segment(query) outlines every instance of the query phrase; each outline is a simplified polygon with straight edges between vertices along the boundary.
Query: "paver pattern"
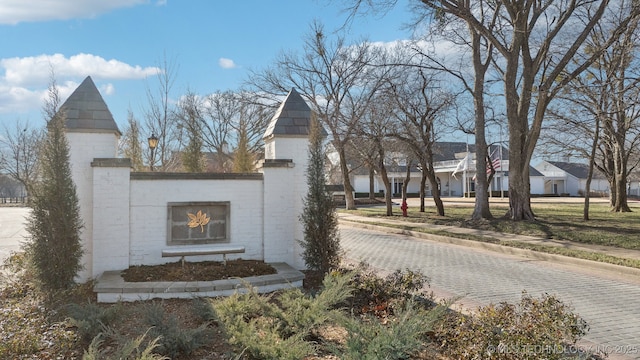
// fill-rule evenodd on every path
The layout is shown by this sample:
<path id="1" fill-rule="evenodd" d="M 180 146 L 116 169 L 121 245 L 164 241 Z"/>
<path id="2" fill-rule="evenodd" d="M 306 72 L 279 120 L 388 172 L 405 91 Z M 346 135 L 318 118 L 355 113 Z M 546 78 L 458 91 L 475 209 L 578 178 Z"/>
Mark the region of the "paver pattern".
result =
<path id="1" fill-rule="evenodd" d="M 575 266 L 567 266 L 448 244 L 433 242 L 402 235 L 352 227 L 342 224 L 340 228 L 342 246 L 346 253 L 346 258 L 353 261 L 363 261 L 382 271 L 393 271 L 397 269 L 410 269 L 421 272 L 430 278 L 430 284 L 435 293 L 462 297 L 462 303 L 474 306 L 503 302 L 518 302 L 523 290 L 533 296 L 539 296 L 545 293 L 552 294 L 566 303 L 571 304 L 576 312 L 586 320 L 591 328 L 584 338 L 591 349 L 606 350 L 610 355 L 610 359 L 640 359 L 640 281 L 618 279 L 612 275 L 586 271 Z"/>

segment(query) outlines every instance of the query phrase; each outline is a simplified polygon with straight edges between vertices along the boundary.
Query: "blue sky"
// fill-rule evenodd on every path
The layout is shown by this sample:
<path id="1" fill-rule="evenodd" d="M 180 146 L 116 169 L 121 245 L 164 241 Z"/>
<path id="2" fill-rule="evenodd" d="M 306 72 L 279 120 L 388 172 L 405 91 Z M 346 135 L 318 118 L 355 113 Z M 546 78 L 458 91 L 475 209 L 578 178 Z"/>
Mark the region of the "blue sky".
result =
<path id="1" fill-rule="evenodd" d="M 188 88 L 202 96 L 218 90 L 237 89 L 250 71 L 267 67 L 282 50 L 300 50 L 312 20 L 320 20 L 328 31 L 341 26 L 346 16 L 341 10 L 341 0 L 156 0 L 0 0 L 0 125 L 22 120 L 42 125 L 41 107 L 49 80 L 50 68 L 54 71 L 61 95 L 64 100 L 87 75 L 93 78 L 120 127 L 124 127 L 128 109 L 139 115 L 147 102 L 146 89 L 157 87 L 155 72 L 165 57 L 177 65 L 173 96 L 183 95 Z M 350 28 L 350 36 L 356 39 L 363 37 L 375 42 L 389 42 L 410 38 L 410 33 L 402 25 L 411 19 L 406 0 L 400 0 L 395 9 L 383 17 L 357 18 Z"/>

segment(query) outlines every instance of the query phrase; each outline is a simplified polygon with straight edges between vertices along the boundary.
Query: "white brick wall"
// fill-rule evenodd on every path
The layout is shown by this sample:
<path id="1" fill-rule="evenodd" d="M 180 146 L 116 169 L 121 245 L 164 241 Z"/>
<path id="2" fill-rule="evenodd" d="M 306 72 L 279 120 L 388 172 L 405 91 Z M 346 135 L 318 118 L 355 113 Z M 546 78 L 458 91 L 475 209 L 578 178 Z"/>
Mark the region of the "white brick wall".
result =
<path id="1" fill-rule="evenodd" d="M 253 178 L 213 179 L 131 179 L 129 167 L 104 163 L 91 167 L 92 161 L 97 158 L 113 158 L 116 153 L 117 138 L 115 134 L 101 133 L 72 133 L 67 133 L 71 150 L 70 157 L 73 175 L 80 201 L 80 212 L 85 225 L 82 236 L 85 253 L 83 260 L 85 270 L 79 277 L 83 280 L 98 276 L 106 270 L 121 270 L 133 265 L 151 265 L 177 261 L 177 258 L 162 258 L 161 251 L 171 247 L 167 245 L 168 221 L 168 203 L 205 202 L 230 202 L 229 233 L 229 245 L 243 245 L 247 251 L 243 254 L 228 255 L 229 259 L 239 258 L 288 263 L 295 268 L 302 269 L 305 265 L 300 255 L 303 251 L 297 241 L 302 240 L 302 226 L 299 220 L 307 188 L 305 175 L 308 159 L 308 140 L 301 137 L 271 139 L 266 146 L 269 159 L 291 159 L 293 167 L 268 167 L 263 169 L 263 180 Z M 192 257 L 190 261 L 221 260 L 221 255 Z M 201 247 L 201 245 L 179 245 L 183 247 Z"/>
<path id="2" fill-rule="evenodd" d="M 161 250 L 167 248 L 168 216 L 167 204 L 171 202 L 230 202 L 229 245 L 245 245 L 245 254 L 227 255 L 228 259 L 238 258 L 263 260 L 262 240 L 263 218 L 263 185 L 261 180 L 132 180 L 131 185 L 130 247 L 131 265 L 145 264 L 150 265 L 176 261 L 176 258 L 161 258 Z M 212 260 L 220 260 L 221 256 L 206 256 L 190 257 L 191 261 Z M 202 247 L 197 245 L 180 245 L 184 247 Z"/>
<path id="3" fill-rule="evenodd" d="M 129 205 L 130 167 L 95 167 L 93 175 L 93 192 L 94 196 L 93 221 L 93 251 L 94 255 L 92 274 L 97 275 L 105 271 L 126 269 L 129 265 Z"/>
<path id="4" fill-rule="evenodd" d="M 265 261 L 269 262 L 281 259 L 297 269 L 304 269 L 306 266 L 301 256 L 303 250 L 299 243 L 303 238 L 303 228 L 298 216 L 302 214 L 304 197 L 307 192 L 306 171 L 308 160 L 308 149 L 309 143 L 307 137 L 277 137 L 266 141 L 265 147 L 266 151 L 265 159 L 293 159 L 293 168 L 264 168 L 265 196 Z M 282 237 L 289 240 L 283 242 Z"/>

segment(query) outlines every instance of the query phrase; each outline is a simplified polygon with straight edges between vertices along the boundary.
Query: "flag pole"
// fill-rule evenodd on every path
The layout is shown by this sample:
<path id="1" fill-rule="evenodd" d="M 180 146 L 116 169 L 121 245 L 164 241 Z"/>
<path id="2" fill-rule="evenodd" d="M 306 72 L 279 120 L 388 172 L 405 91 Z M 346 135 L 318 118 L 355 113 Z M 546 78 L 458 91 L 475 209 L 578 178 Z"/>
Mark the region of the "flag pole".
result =
<path id="1" fill-rule="evenodd" d="M 492 198 L 493 190 L 493 186 L 492 182 L 495 182 L 497 177 L 497 176 L 494 175 L 491 180 L 491 183 L 487 184 L 489 185 L 489 198 Z M 489 154 L 488 158 L 486 161 L 490 162 L 494 161 L 492 159 L 492 155 L 491 146 L 490 144 L 488 151 L 488 155 Z M 485 170 L 485 179 L 487 175 L 491 175 L 489 174 Z M 489 166 L 487 163 L 486 166 Z"/>
<path id="2" fill-rule="evenodd" d="M 502 161 L 503 157 L 502 156 L 502 126 L 500 123 L 500 132 L 499 136 L 500 140 L 499 146 L 500 145 L 499 151 L 500 167 L 500 183 L 501 199 L 505 198 L 504 197 L 504 173 Z"/>
<path id="3" fill-rule="evenodd" d="M 463 189 L 464 193 L 463 197 L 466 198 L 468 197 L 468 187 L 469 189 L 468 183 L 467 172 L 469 165 L 470 161 L 469 148 L 468 140 L 468 136 L 467 134 L 466 145 L 466 152 L 464 160 L 465 162 L 463 170 Z"/>

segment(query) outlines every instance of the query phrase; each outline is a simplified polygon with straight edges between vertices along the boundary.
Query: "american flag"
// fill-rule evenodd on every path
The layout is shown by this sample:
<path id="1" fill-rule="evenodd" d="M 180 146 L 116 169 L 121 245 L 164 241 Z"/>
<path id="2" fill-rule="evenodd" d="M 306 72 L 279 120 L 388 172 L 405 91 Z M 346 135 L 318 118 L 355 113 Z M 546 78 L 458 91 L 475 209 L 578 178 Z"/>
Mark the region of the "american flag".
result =
<path id="1" fill-rule="evenodd" d="M 492 165 L 494 170 L 496 170 L 500 169 L 501 165 L 501 160 L 499 154 L 496 154 L 497 150 L 496 148 L 490 157 L 492 159 L 491 162 L 491 166 L 488 162 L 486 168 L 486 173 L 487 175 L 491 173 L 491 168 Z"/>

